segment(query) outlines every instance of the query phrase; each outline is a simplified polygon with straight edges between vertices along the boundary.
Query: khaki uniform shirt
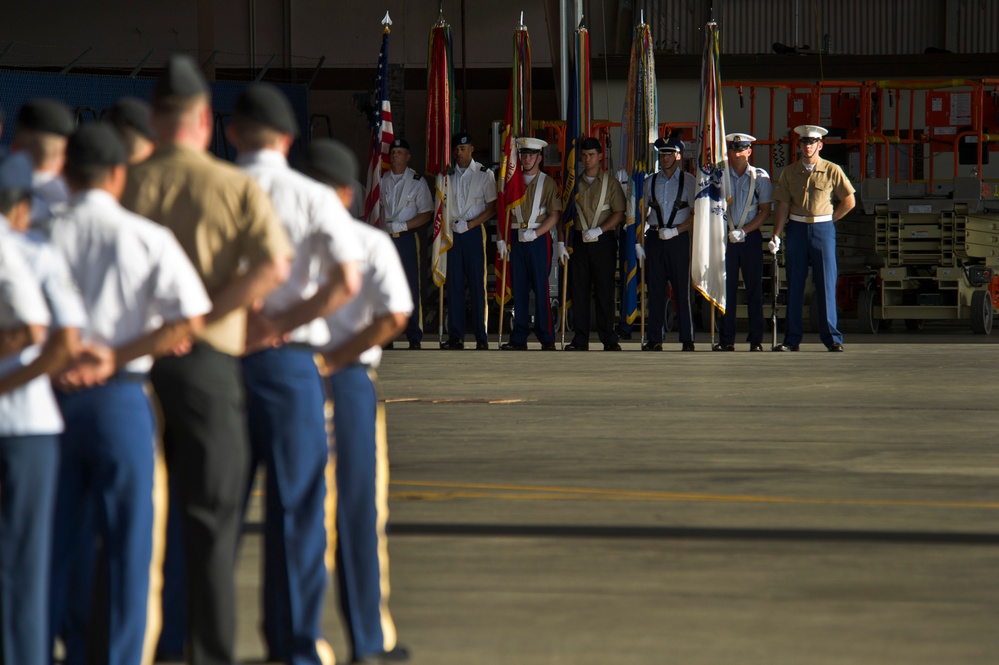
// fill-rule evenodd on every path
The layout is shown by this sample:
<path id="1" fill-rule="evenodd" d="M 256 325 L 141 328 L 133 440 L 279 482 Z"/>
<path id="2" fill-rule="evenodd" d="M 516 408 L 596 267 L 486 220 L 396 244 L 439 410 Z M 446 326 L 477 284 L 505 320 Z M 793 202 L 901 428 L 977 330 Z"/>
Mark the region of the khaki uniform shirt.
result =
<path id="1" fill-rule="evenodd" d="M 625 211 L 626 204 L 624 192 L 619 182 L 605 171 L 600 171 L 591 184 L 584 175 L 580 175 L 578 181 L 579 197 L 577 203 L 577 209 L 583 218 L 578 220 L 575 230 L 582 231 L 595 228 L 605 222 L 613 213 Z M 596 210 L 600 197 L 601 188 L 604 180 L 608 180 L 603 204 L 605 208 L 601 211 Z"/>
<path id="2" fill-rule="evenodd" d="M 800 161 L 794 163 L 782 171 L 773 195 L 774 201 L 788 203 L 790 214 L 811 217 L 832 214 L 834 209 L 832 198 L 833 191 L 840 201 L 856 191 L 838 165 L 821 158 L 810 173 Z"/>
<path id="3" fill-rule="evenodd" d="M 235 166 L 217 159 L 206 152 L 182 145 L 167 145 L 157 149 L 150 159 L 130 169 L 126 188 L 121 201 L 123 206 L 172 230 L 203 281 L 208 293 L 212 298 L 248 267 L 253 267 L 278 256 L 294 256 L 290 241 L 268 198 L 253 179 Z M 239 356 L 245 351 L 246 310 L 237 309 L 205 328 L 197 338 L 225 353 Z"/>
<path id="4" fill-rule="evenodd" d="M 523 204 L 514 209 L 520 212 L 520 219 L 515 215 L 511 216 L 514 228 L 537 228 L 551 212 L 561 212 L 561 200 L 557 185 L 554 179 L 546 175 L 542 187 L 539 211 L 536 219 L 530 219 L 533 208 L 534 200 L 538 181 L 541 175 L 540 171 L 526 188 Z M 522 217 L 523 223 L 518 223 Z"/>

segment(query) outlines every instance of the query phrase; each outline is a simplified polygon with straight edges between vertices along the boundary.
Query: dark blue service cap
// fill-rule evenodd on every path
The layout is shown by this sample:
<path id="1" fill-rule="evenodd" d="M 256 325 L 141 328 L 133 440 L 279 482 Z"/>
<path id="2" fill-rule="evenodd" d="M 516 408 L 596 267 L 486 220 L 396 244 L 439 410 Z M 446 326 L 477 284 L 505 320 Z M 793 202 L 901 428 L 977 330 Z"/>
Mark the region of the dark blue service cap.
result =
<path id="1" fill-rule="evenodd" d="M 237 99 L 234 110 L 236 116 L 257 122 L 285 134 L 298 137 L 298 124 L 293 110 L 289 101 L 279 88 L 269 83 L 259 83 L 251 85 L 244 90 Z"/>
<path id="2" fill-rule="evenodd" d="M 452 143 L 454 146 L 472 144 L 472 139 L 467 133 L 461 132 L 462 133 L 455 134 L 452 138 Z"/>
<path id="3" fill-rule="evenodd" d="M 0 192 L 18 191 L 27 194 L 31 192 L 33 180 L 33 165 L 27 154 L 23 152 L 11 154 L 0 160 Z"/>
<path id="4" fill-rule="evenodd" d="M 191 56 L 184 54 L 172 54 L 168 59 L 160 76 L 153 90 L 153 100 L 174 97 L 191 97 L 209 93 L 209 87 L 206 80 L 196 62 Z"/>
<path id="5" fill-rule="evenodd" d="M 390 148 L 403 148 L 410 151 L 410 145 L 405 139 L 401 138 L 395 138 L 391 144 Z"/>
<path id="6" fill-rule="evenodd" d="M 675 136 L 667 139 L 663 138 L 658 138 L 653 146 L 660 152 L 672 151 L 682 153 L 684 148 L 684 142 Z"/>
<path id="7" fill-rule="evenodd" d="M 154 140 L 155 136 L 150 123 L 150 106 L 143 101 L 133 97 L 123 97 L 117 101 L 108 114 L 108 120 L 117 128 L 127 127 L 137 131 L 150 140 Z"/>
<path id="8" fill-rule="evenodd" d="M 67 164 L 79 166 L 100 165 L 112 165 L 125 164 L 127 160 L 126 150 L 120 137 L 111 127 L 101 124 L 89 124 L 80 127 L 69 139 L 66 150 L 66 160 Z"/>
<path id="9" fill-rule="evenodd" d="M 26 130 L 59 135 L 67 137 L 74 131 L 75 125 L 73 116 L 69 108 L 61 102 L 53 99 L 35 99 L 25 103 L 21 108 L 17 120 L 17 126 Z"/>
<path id="10" fill-rule="evenodd" d="M 319 139 L 312 142 L 306 151 L 304 163 L 306 168 L 317 173 L 331 181 L 335 186 L 349 186 L 357 178 L 358 163 L 354 154 L 341 142 L 330 139 Z"/>

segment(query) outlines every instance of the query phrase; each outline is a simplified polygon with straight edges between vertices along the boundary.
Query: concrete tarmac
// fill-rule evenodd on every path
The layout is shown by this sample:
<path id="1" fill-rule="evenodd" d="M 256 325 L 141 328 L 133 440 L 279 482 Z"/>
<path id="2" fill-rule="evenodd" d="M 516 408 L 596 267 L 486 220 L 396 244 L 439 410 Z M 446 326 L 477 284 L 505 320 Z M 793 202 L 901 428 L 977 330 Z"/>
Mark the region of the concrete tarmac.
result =
<path id="1" fill-rule="evenodd" d="M 699 333 L 696 353 L 681 353 L 672 335 L 661 353 L 642 353 L 633 341 L 620 353 L 511 352 L 462 352 L 437 351 L 428 334 L 421 352 L 387 351 L 379 375 L 387 409 L 391 463 L 391 611 L 416 665 L 585 665 L 968 664 L 999 663 L 999 425 L 997 419 L 999 336 L 973 336 L 961 328 L 929 325 L 921 332 L 871 336 L 853 335 L 846 324 L 846 353 L 831 354 L 809 334 L 799 353 L 750 353 L 741 341 L 735 353 L 711 353 L 706 334 Z M 248 662 L 259 662 L 265 652 L 258 639 L 259 535 L 246 537 L 237 570 L 241 598 L 240 650 Z M 340 662 L 350 660 L 331 589 L 324 626 Z"/>

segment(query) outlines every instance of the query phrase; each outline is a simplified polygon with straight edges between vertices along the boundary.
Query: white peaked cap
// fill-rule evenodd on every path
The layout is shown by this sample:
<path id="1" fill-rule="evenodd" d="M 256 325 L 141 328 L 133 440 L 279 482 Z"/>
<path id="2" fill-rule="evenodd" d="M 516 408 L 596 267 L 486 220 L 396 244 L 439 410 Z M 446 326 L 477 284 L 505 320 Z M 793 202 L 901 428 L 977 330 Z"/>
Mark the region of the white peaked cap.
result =
<path id="1" fill-rule="evenodd" d="M 541 150 L 549 144 L 544 140 L 531 137 L 521 137 L 516 139 L 518 150 Z"/>
<path id="2" fill-rule="evenodd" d="M 827 134 L 828 134 L 828 130 L 820 126 L 812 125 L 798 125 L 793 130 L 803 138 L 821 138 Z"/>

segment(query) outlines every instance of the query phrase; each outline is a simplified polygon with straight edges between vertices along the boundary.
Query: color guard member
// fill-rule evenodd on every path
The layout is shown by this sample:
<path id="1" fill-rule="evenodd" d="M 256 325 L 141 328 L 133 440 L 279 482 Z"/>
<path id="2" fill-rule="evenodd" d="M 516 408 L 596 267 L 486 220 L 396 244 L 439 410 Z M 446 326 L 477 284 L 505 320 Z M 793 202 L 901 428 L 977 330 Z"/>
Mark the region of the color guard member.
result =
<path id="1" fill-rule="evenodd" d="M 544 351 L 556 351 L 549 293 L 549 275 L 551 270 L 552 248 L 551 230 L 559 220 L 561 204 L 557 183 L 541 171 L 542 149 L 548 145 L 546 141 L 530 137 L 521 137 L 516 140 L 526 187 L 524 202 L 512 211 L 511 230 L 517 230 L 516 234 L 511 233 L 510 254 L 513 287 L 514 315 L 513 329 L 508 342 L 500 346 L 504 350 L 526 350 L 530 326 L 529 302 L 532 290 L 536 299 L 534 332 Z M 507 250 L 505 243 L 500 240 L 499 251 L 504 255 Z"/>
<path id="2" fill-rule="evenodd" d="M 621 351 L 615 324 L 614 291 L 617 240 L 615 230 L 624 222 L 625 196 L 620 183 L 601 167 L 602 143 L 591 137 L 583 140 L 580 146 L 584 170 L 578 181 L 578 197 L 572 243 L 573 251 L 569 265 L 572 287 L 573 341 L 565 347 L 566 351 L 589 350 L 591 296 L 596 306 L 596 324 L 598 336 L 606 351 Z"/>
<path id="3" fill-rule="evenodd" d="M 380 186 L 384 228 L 391 236 L 405 269 L 413 301 L 415 305 L 405 332 L 410 349 L 420 349 L 423 333 L 420 260 L 423 252 L 420 241 L 421 230 L 431 219 L 433 212 L 433 203 L 430 190 L 425 180 L 408 166 L 412 156 L 408 142 L 402 138 L 396 138 L 391 145 L 389 156 L 392 169 L 382 176 Z"/>
<path id="4" fill-rule="evenodd" d="M 682 169 L 683 141 L 675 137 L 667 139 L 660 138 L 655 143 L 658 153 L 660 170 L 646 178 L 649 205 L 645 237 L 644 256 L 647 264 L 648 314 L 647 340 L 642 351 L 662 351 L 667 300 L 667 282 L 671 283 L 679 317 L 679 335 L 683 351 L 694 351 L 694 331 L 691 308 L 690 265 L 691 240 L 689 232 L 692 222 L 695 177 Z"/>
<path id="5" fill-rule="evenodd" d="M 722 321 L 719 344 L 713 347 L 713 351 L 735 351 L 736 307 L 740 269 L 744 283 L 749 325 L 748 341 L 751 351 L 762 351 L 764 328 L 762 287 L 763 262 L 761 226 L 768 220 L 772 207 L 773 186 L 769 175 L 764 169 L 751 166 L 748 161 L 752 151 L 752 143 L 756 138 L 747 134 L 732 133 L 726 136 L 729 173 L 732 194 L 728 214 L 730 230 L 726 250 L 726 285 L 728 306 Z"/>
<path id="6" fill-rule="evenodd" d="M 459 133 L 452 138 L 455 155 L 454 173 L 448 176 L 448 191 L 456 217 L 452 220 L 453 244 L 447 253 L 448 340 L 441 343 L 441 348 L 449 350 L 463 349 L 466 323 L 465 295 L 467 286 L 471 304 L 477 350 L 489 350 L 486 326 L 487 311 L 486 296 L 486 268 L 485 249 L 487 236 L 485 224 L 496 212 L 496 185 L 492 174 L 473 159 L 474 145 L 469 134 Z"/>

